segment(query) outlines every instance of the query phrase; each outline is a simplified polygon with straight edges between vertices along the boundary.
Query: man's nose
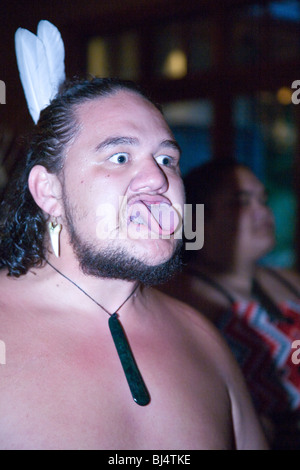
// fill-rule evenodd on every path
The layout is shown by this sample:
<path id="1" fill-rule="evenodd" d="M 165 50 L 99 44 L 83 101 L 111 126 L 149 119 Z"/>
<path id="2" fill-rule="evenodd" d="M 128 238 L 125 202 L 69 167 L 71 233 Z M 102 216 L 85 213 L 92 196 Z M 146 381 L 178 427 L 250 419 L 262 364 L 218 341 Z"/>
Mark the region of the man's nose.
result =
<path id="1" fill-rule="evenodd" d="M 152 156 L 140 162 L 140 165 L 131 181 L 130 186 L 131 191 L 136 192 L 146 192 L 162 194 L 166 192 L 168 188 L 169 184 L 166 175 L 161 167 Z"/>

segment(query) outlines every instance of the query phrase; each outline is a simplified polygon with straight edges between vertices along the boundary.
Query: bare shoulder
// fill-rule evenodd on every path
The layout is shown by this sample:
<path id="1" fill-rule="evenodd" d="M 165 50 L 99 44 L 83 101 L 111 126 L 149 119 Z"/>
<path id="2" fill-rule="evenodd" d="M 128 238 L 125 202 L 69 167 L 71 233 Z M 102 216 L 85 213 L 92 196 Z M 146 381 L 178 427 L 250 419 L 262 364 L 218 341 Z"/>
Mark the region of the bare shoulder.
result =
<path id="1" fill-rule="evenodd" d="M 174 297 L 164 292 L 152 289 L 152 294 L 156 302 L 163 308 L 169 312 L 173 319 L 181 323 L 183 327 L 185 326 L 190 327 L 193 332 L 197 335 L 209 335 L 213 339 L 214 337 L 217 342 L 222 341 L 219 333 L 210 320 L 208 320 L 204 314 L 199 310 L 184 301 Z"/>
<path id="2" fill-rule="evenodd" d="M 242 449 L 269 449 L 264 436 L 243 377 L 239 367 L 230 350 L 227 344 L 215 326 L 200 312 L 186 304 L 161 292 L 155 291 L 154 295 L 162 309 L 170 314 L 172 321 L 178 323 L 189 344 L 194 343 L 195 355 L 198 351 L 202 361 L 204 357 L 207 365 L 208 363 L 212 374 L 218 374 L 221 378 L 226 388 L 231 404 L 231 409 L 233 425 L 237 448 Z"/>
<path id="3" fill-rule="evenodd" d="M 209 319 L 198 310 L 182 301 L 169 296 L 169 295 L 153 289 L 152 296 L 153 294 L 160 309 L 169 314 L 170 321 L 178 325 L 182 332 L 187 337 L 189 342 L 194 342 L 196 349 L 200 348 L 202 352 L 205 351 L 216 370 L 221 374 L 226 382 L 230 385 L 230 379 L 232 374 L 239 373 L 236 366 L 235 360 L 224 339 L 219 331 Z"/>
<path id="4" fill-rule="evenodd" d="M 21 291 L 22 293 L 21 282 L 17 279 L 12 277 L 8 277 L 5 271 L 1 271 L 0 274 L 0 317 L 1 331 L 7 325 L 11 317 L 11 313 L 15 311 L 14 305 L 17 305 L 19 299 L 20 301 L 22 296 Z"/>
<path id="5" fill-rule="evenodd" d="M 199 311 L 212 322 L 215 322 L 218 317 L 223 314 L 224 310 L 228 309 L 230 306 L 226 297 L 212 286 L 206 283 L 202 280 L 185 272 L 179 274 L 170 282 L 161 286 L 159 290 L 189 305 L 194 309 Z"/>
<path id="6" fill-rule="evenodd" d="M 31 315 L 28 313 L 32 311 L 31 306 L 40 304 L 42 300 L 38 292 L 36 292 L 34 284 L 32 281 L 34 278 L 34 273 L 29 273 L 18 278 L 7 276 L 6 271 L 0 271 L 0 335 L 8 338 L 12 337 L 16 338 L 22 335 L 22 330 L 24 330 L 25 324 L 30 322 Z"/>
<path id="7" fill-rule="evenodd" d="M 19 278 L 8 276 L 6 270 L 2 270 L 0 273 L 0 304 L 1 306 L 0 311 L 8 307 L 12 303 L 18 302 L 18 298 L 19 299 L 26 293 L 27 289 L 25 286 L 27 283 L 27 276 L 22 276 Z"/>

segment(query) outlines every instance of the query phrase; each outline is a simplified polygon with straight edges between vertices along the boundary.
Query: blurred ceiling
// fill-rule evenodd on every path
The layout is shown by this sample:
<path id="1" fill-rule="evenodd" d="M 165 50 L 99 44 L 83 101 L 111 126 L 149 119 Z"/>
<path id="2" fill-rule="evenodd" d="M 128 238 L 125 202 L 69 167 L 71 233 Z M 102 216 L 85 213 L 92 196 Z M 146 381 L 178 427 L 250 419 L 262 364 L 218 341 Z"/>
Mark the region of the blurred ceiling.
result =
<path id="1" fill-rule="evenodd" d="M 53 0 L 49 1 L 37 0 L 28 0 L 24 2 L 17 0 L 3 0 L 1 4 L 1 16 L 7 26 L 11 22 L 30 22 L 34 23 L 43 16 L 47 16 L 50 20 L 55 18 L 61 25 L 82 25 L 83 30 L 93 34 L 103 28 L 107 31 L 110 27 L 115 29 L 121 26 L 135 25 L 142 22 L 161 19 L 180 18 L 196 14 L 213 15 L 239 7 L 251 4 L 264 4 L 269 2 L 265 0 L 252 1 L 248 0 L 184 0 L 150 0 L 90 0 L 86 1 L 78 0 Z"/>
<path id="2" fill-rule="evenodd" d="M 234 16 L 238 8 L 252 4 L 268 4 L 266 0 L 251 1 L 247 0 L 147 0 L 43 0 L 2 0 L 0 5 L 1 9 L 0 54 L 0 79 L 5 82 L 7 90 L 7 106 L 0 106 L 0 121 L 6 122 L 17 130 L 24 127 L 24 122 L 29 124 L 28 116 L 16 64 L 14 45 L 14 33 L 19 26 L 35 32 L 40 19 L 46 19 L 54 23 L 59 29 L 62 35 L 67 53 L 66 58 L 67 77 L 85 72 L 86 62 L 85 49 L 88 38 L 97 35 L 111 34 L 132 28 L 143 32 L 146 41 L 151 42 L 151 25 L 164 25 L 167 21 L 210 16 L 222 21 L 225 28 L 228 15 Z M 20 104 L 16 109 L 16 103 Z"/>

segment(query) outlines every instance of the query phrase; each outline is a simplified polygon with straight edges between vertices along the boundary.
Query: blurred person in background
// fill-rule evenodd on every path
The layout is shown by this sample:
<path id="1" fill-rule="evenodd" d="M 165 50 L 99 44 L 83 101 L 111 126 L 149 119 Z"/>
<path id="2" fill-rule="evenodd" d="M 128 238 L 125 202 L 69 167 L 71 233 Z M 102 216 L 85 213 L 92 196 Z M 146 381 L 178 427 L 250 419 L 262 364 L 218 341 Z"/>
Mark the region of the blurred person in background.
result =
<path id="1" fill-rule="evenodd" d="M 197 251 L 185 251 L 186 260 L 183 272 L 163 287 L 166 292 L 196 308 L 214 323 L 225 337 L 243 372 L 257 410 L 260 415 L 273 449 L 300 449 L 300 373 L 294 341 L 300 340 L 300 277 L 296 272 L 263 266 L 259 262 L 262 257 L 272 250 L 275 244 L 274 216 L 268 206 L 267 194 L 264 186 L 249 168 L 229 158 L 223 160 L 212 160 L 193 170 L 185 179 L 186 203 L 191 205 L 204 204 L 204 247 Z"/>

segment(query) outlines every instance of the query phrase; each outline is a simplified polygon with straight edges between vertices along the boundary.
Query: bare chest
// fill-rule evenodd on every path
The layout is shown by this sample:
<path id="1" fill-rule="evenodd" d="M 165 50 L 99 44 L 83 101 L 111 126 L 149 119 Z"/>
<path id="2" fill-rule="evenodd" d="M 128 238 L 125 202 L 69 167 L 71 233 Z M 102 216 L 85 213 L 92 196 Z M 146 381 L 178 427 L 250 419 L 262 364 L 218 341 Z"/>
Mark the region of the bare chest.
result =
<path id="1" fill-rule="evenodd" d="M 230 406 L 226 391 L 220 380 L 205 362 L 201 364 L 189 348 L 183 350 L 173 343 L 155 344 L 155 340 L 135 342 L 135 356 L 151 397 L 151 403 L 144 407 L 133 402 L 118 356 L 109 336 L 102 339 L 101 344 L 90 341 L 66 338 L 65 343 L 54 341 L 40 341 L 33 345 L 20 345 L 18 354 L 7 355 L 7 363 L 0 366 L 0 449 L 229 449 L 232 445 Z"/>

